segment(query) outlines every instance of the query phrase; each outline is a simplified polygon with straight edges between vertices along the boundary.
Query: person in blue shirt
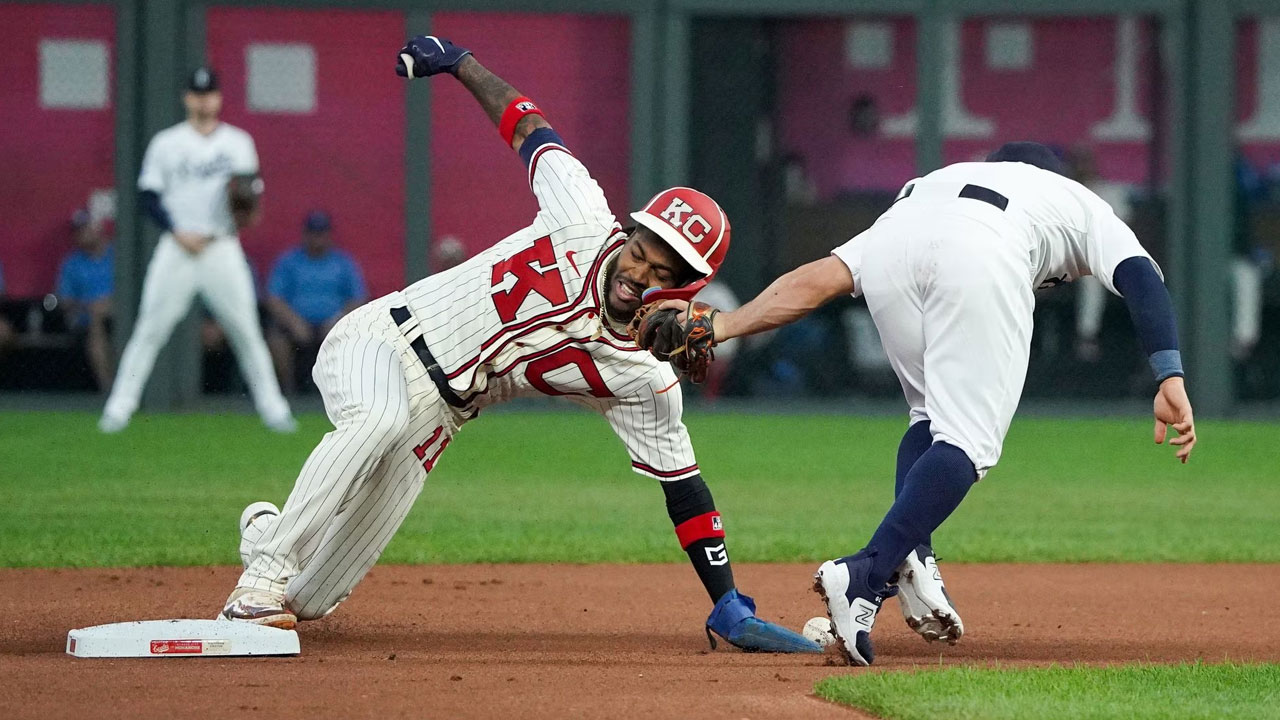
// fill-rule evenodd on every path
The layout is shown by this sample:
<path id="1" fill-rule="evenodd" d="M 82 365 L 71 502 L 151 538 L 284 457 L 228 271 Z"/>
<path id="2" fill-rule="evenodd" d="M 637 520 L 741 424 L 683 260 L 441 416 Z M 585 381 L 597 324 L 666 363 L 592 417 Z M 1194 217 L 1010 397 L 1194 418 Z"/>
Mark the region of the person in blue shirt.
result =
<path id="1" fill-rule="evenodd" d="M 100 390 L 104 392 L 110 388 L 114 375 L 114 358 L 110 335 L 114 278 L 114 252 L 100 222 L 94 222 L 88 211 L 81 209 L 73 214 L 71 222 L 76 247 L 62 261 L 55 293 L 60 305 L 64 305 L 68 326 L 82 338 L 88 362 Z"/>
<path id="2" fill-rule="evenodd" d="M 273 322 L 267 338 L 282 388 L 289 393 L 296 391 L 296 361 L 299 353 L 314 355 L 327 333 L 342 316 L 366 302 L 368 294 L 361 272 L 349 254 L 333 247 L 331 218 L 325 211 L 313 210 L 304 219 L 302 244 L 280 257 L 272 271 L 268 281 L 266 306 Z"/>

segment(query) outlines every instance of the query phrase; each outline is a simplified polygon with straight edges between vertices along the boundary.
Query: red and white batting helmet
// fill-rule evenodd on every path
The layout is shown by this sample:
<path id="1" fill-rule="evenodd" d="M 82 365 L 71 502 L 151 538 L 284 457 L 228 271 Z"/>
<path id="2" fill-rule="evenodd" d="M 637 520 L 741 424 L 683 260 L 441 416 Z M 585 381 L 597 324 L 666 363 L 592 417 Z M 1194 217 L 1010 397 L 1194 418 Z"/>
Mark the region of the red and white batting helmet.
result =
<path id="1" fill-rule="evenodd" d="M 650 292 L 645 295 L 646 302 L 667 298 L 690 299 L 713 278 L 727 254 L 730 242 L 731 227 L 725 213 L 711 197 L 699 191 L 686 187 L 674 187 L 658 193 L 642 209 L 630 214 L 633 220 L 655 233 L 670 245 L 684 261 L 703 276 L 696 281 L 675 289 Z"/>

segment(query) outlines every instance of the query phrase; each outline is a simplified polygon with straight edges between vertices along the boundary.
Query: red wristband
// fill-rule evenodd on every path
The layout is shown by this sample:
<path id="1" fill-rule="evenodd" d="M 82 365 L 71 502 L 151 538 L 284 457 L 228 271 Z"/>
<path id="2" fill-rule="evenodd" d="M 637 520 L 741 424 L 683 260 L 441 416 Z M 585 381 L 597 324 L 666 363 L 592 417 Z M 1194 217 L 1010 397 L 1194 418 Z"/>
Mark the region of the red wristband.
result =
<path id="1" fill-rule="evenodd" d="M 501 136 L 508 146 L 512 144 L 516 128 L 520 120 L 527 115 L 543 115 L 540 109 L 527 97 L 521 96 L 511 102 L 504 111 L 498 125 L 498 130 Z"/>
<path id="2" fill-rule="evenodd" d="M 700 540 L 710 538 L 725 538 L 721 516 L 718 511 L 712 511 L 691 518 L 676 526 L 675 530 L 682 549 L 687 549 L 689 545 Z"/>

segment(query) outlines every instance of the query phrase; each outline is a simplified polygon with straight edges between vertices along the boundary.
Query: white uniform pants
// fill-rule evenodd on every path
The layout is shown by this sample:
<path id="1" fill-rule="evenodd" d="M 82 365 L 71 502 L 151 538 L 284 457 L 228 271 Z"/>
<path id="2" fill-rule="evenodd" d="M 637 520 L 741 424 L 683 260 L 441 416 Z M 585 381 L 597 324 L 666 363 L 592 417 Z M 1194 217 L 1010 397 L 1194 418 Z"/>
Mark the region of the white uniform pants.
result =
<path id="1" fill-rule="evenodd" d="M 257 411 L 268 422 L 289 417 L 290 409 L 280 390 L 262 333 L 257 312 L 252 276 L 240 244 L 234 237 L 223 237 L 210 242 L 202 252 L 192 256 L 167 233 L 161 238 L 148 267 L 136 324 L 123 354 L 104 414 L 111 417 L 128 418 L 137 408 L 157 355 L 170 336 L 175 326 L 188 312 L 197 293 L 222 326 L 250 389 Z"/>
<path id="2" fill-rule="evenodd" d="M 325 435 L 306 461 L 280 516 L 267 528 L 254 547 L 238 586 L 285 593 L 287 607 L 302 619 L 321 618 L 343 601 L 378 559 L 411 508 L 429 472 L 458 427 L 459 419 L 442 399 L 410 345 L 388 314 L 391 307 L 404 304 L 403 295 L 394 293 L 354 311 L 337 323 L 322 345 L 312 374 L 335 429 Z"/>
<path id="3" fill-rule="evenodd" d="M 862 289 L 886 351 L 910 405 L 910 422 L 930 421 L 934 441 L 945 441 L 965 451 L 981 476 L 999 460 L 1004 439 L 1021 395 L 1028 364 L 1034 303 L 1029 252 L 1018 239 L 1001 235 L 998 227 L 961 215 L 882 218 L 867 236 L 861 273 Z"/>

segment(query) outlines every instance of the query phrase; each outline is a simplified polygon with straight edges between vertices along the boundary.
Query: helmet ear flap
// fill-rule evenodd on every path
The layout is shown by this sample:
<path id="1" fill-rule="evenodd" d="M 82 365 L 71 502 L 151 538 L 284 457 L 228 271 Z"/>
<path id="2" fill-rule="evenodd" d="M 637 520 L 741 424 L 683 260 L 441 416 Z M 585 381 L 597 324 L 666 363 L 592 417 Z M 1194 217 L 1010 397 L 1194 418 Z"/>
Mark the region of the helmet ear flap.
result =
<path id="1" fill-rule="evenodd" d="M 709 283 L 709 277 L 703 277 L 695 281 L 683 286 L 669 289 L 651 288 L 642 293 L 642 303 L 646 305 L 670 299 L 682 300 L 687 302 L 692 301 L 698 292 Z"/>

